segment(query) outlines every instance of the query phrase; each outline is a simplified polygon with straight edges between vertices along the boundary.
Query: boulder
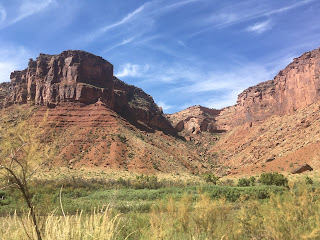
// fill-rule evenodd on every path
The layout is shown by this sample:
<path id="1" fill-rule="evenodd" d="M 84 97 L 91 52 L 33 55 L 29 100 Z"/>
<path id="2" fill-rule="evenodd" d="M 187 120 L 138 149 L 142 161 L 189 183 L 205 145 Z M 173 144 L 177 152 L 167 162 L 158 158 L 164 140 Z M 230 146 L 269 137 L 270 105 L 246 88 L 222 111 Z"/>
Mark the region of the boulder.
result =
<path id="1" fill-rule="evenodd" d="M 310 165 L 306 164 L 304 164 L 291 171 L 292 174 L 296 174 L 301 173 L 307 171 L 313 171 L 313 169 Z"/>

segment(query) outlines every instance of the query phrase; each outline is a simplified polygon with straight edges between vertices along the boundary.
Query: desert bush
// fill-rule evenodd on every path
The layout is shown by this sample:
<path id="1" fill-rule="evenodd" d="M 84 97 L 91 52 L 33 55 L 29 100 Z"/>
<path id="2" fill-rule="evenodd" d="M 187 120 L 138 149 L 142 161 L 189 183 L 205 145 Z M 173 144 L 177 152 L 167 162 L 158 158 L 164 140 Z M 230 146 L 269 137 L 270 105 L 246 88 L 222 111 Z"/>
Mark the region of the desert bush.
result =
<path id="1" fill-rule="evenodd" d="M 259 181 L 261 184 L 268 185 L 285 186 L 289 185 L 288 184 L 288 179 L 282 174 L 276 173 L 278 172 L 274 172 L 272 173 L 262 173 L 259 179 Z"/>
<path id="2" fill-rule="evenodd" d="M 217 183 L 217 185 L 222 186 L 235 186 L 235 184 L 233 180 L 231 179 L 227 179 L 225 180 L 219 180 Z"/>
<path id="3" fill-rule="evenodd" d="M 249 179 L 245 178 L 240 178 L 238 181 L 237 186 L 240 187 L 246 187 L 250 186 L 250 182 Z"/>
<path id="4" fill-rule="evenodd" d="M 208 172 L 203 174 L 202 175 L 201 177 L 208 183 L 218 184 L 217 183 L 217 182 L 219 179 L 219 177 L 218 177 L 212 173 Z"/>
<path id="5" fill-rule="evenodd" d="M 320 219 L 318 215 L 320 209 L 319 192 L 314 190 L 306 185 L 301 184 L 295 189 L 292 188 L 281 195 L 275 194 L 271 194 L 270 200 L 264 203 L 256 201 L 249 201 L 243 205 L 239 217 L 239 232 L 241 236 L 246 236 L 250 239 L 320 239 Z"/>

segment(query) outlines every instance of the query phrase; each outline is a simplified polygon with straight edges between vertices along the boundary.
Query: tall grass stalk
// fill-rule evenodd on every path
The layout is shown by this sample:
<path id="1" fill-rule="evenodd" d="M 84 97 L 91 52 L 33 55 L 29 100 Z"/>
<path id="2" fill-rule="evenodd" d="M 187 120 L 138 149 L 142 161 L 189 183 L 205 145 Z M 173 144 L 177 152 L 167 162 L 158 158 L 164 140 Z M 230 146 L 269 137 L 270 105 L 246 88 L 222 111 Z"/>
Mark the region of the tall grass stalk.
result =
<path id="1" fill-rule="evenodd" d="M 43 240 L 67 240 L 74 239 L 93 240 L 97 239 L 110 240 L 115 239 L 121 230 L 120 223 L 121 222 L 119 214 L 113 217 L 109 209 L 99 210 L 94 209 L 91 214 L 84 214 L 80 212 L 74 215 L 57 216 L 54 212 L 40 220 L 44 223 L 41 230 Z M 34 229 L 29 215 L 20 218 L 16 213 L 0 220 L 0 239 L 13 240 L 20 240 L 29 239 L 23 229 Z M 36 239 L 36 233 L 34 230 L 27 233 L 32 239 Z"/>

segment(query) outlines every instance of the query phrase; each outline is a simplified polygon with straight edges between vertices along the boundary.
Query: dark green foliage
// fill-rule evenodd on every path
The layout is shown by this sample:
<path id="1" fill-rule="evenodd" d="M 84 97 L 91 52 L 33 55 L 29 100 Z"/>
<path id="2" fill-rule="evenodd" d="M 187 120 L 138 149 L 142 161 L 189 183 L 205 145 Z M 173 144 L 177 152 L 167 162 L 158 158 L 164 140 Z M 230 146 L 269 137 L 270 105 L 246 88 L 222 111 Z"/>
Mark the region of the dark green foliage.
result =
<path id="1" fill-rule="evenodd" d="M 252 176 L 248 179 L 250 182 L 250 186 L 255 186 L 256 182 L 256 178 L 253 176 Z"/>
<path id="2" fill-rule="evenodd" d="M 250 183 L 249 179 L 245 178 L 240 178 L 237 184 L 238 187 L 246 187 L 250 186 Z"/>
<path id="3" fill-rule="evenodd" d="M 275 172 L 271 173 L 262 173 L 259 179 L 259 181 L 261 184 L 268 185 L 285 186 L 288 186 L 288 179 L 282 174 L 276 173 L 278 172 Z"/>
<path id="4" fill-rule="evenodd" d="M 202 176 L 203 179 L 208 183 L 212 183 L 216 185 L 218 180 L 219 180 L 219 177 L 215 176 L 213 173 L 207 172 L 208 173 L 204 173 Z"/>

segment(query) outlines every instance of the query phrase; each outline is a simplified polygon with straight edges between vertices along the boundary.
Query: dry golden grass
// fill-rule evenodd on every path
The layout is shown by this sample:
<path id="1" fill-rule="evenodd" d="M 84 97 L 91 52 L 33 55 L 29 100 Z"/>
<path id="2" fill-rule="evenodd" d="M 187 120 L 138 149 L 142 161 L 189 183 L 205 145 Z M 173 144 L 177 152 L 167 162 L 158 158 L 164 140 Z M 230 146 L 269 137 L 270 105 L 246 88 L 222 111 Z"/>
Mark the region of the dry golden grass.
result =
<path id="1" fill-rule="evenodd" d="M 95 210 L 90 214 L 84 214 L 81 212 L 74 215 L 58 216 L 54 213 L 51 214 L 41 219 L 43 224 L 42 229 L 42 239 L 47 240 L 57 240 L 55 239 L 64 240 L 76 239 L 91 240 L 99 239 L 110 240 L 115 239 L 121 230 L 119 215 L 112 217 L 111 212 L 107 209 L 99 211 Z M 17 216 L 17 213 L 0 220 L 0 239 L 13 240 L 36 239 L 36 233 L 30 229 L 34 229 L 29 215 L 21 217 Z"/>

